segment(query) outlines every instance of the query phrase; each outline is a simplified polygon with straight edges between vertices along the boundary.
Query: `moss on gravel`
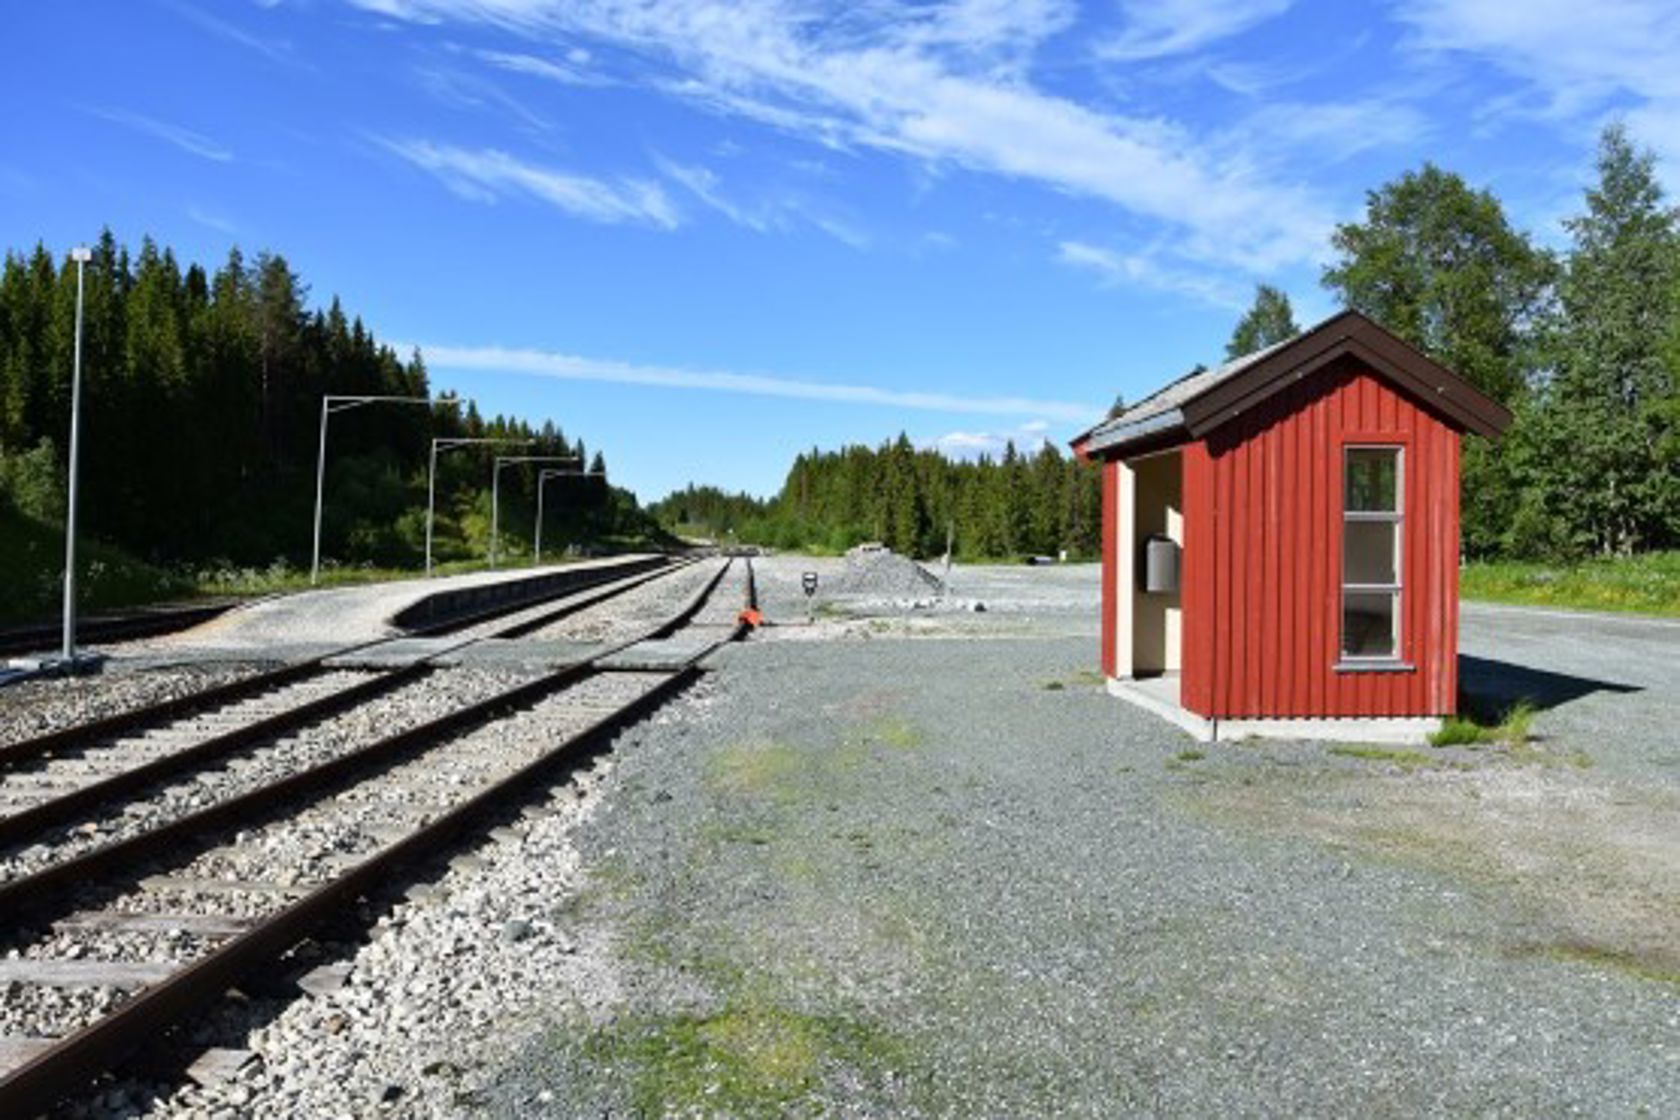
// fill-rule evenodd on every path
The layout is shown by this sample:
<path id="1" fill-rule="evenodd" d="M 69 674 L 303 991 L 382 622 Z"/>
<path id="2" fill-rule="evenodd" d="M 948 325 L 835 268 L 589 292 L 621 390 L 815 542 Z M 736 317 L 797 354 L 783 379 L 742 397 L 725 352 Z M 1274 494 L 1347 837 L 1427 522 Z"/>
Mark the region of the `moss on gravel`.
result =
<path id="1" fill-rule="evenodd" d="M 1328 754 L 1365 761 L 1389 763 L 1409 772 L 1417 769 L 1436 768 L 1467 769 L 1470 765 L 1463 761 L 1411 749 L 1343 744 L 1328 748 Z"/>
<path id="2" fill-rule="evenodd" d="M 1558 943 L 1524 946 L 1518 950 L 1518 956 L 1534 956 L 1561 962 L 1578 963 L 1619 971 L 1642 979 L 1680 987 L 1680 965 L 1626 950 L 1583 941 L 1564 941 Z"/>
<path id="3" fill-rule="evenodd" d="M 886 1030 L 847 1017 L 802 1014 L 766 1001 L 744 997 L 714 1014 L 628 1017 L 595 1030 L 584 1043 L 584 1053 L 593 1061 L 614 1071 L 638 1116 L 696 1115 L 746 1117 L 778 1117 L 811 1110 L 813 1096 L 824 1081 L 848 1070 L 888 1070 L 903 1062 L 903 1044 Z"/>

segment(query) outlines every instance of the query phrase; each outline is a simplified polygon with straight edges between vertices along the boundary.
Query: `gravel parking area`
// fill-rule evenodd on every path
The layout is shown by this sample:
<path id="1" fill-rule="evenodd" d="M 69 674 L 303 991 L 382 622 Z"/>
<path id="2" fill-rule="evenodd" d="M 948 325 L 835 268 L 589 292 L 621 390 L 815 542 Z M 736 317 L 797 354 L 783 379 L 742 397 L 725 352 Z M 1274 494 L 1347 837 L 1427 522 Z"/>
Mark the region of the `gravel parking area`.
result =
<path id="1" fill-rule="evenodd" d="M 850 629 L 856 618 L 818 619 L 842 641 L 798 643 L 764 640 L 728 651 L 708 707 L 638 737 L 618 754 L 600 812 L 579 831 L 585 886 L 564 908 L 608 939 L 612 983 L 550 988 L 553 1022 L 492 1084 L 500 1114 L 900 1115 L 1327 1114 L 1662 1114 L 1680 1097 L 1680 849 L 1672 739 L 1644 732 L 1671 722 L 1679 665 L 1641 654 L 1674 649 L 1674 632 L 1649 627 L 1607 642 L 1592 621 L 1522 620 L 1466 612 L 1466 644 L 1508 677 L 1538 667 L 1641 691 L 1591 691 L 1541 714 L 1530 750 L 1360 754 L 1304 743 L 1202 748 L 1103 693 L 1092 677 L 1094 637 L 1056 637 L 1072 623 L 1057 594 L 1006 594 L 1032 575 L 969 573 L 1008 642 L 973 641 L 974 615 L 951 614 L 955 637 Z M 760 564 L 760 590 L 797 589 L 798 560 Z M 1616 666 L 1637 659 L 1651 683 L 1629 682 Z"/>

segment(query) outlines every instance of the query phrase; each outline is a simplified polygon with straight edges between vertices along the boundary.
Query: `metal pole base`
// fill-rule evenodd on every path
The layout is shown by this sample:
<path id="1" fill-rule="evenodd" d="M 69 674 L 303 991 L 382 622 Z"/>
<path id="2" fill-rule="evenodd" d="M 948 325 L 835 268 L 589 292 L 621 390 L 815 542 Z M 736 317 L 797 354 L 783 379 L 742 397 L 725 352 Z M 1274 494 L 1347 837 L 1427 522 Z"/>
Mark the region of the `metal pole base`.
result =
<path id="1" fill-rule="evenodd" d="M 92 651 L 78 651 L 68 659 L 58 654 L 48 656 L 17 658 L 6 663 L 7 668 L 20 671 L 30 676 L 74 676 L 93 675 L 101 672 L 108 658 L 105 654 Z"/>

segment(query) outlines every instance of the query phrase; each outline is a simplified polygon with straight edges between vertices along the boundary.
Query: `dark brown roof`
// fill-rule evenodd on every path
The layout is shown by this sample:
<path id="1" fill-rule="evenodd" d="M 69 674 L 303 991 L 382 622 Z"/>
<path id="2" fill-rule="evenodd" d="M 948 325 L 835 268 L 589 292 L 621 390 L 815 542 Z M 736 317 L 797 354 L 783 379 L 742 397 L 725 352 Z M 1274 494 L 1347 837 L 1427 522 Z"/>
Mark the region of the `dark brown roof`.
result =
<path id="1" fill-rule="evenodd" d="M 1402 391 L 1441 414 L 1458 429 L 1492 437 L 1504 431 L 1512 419 L 1509 411 L 1453 372 L 1440 365 L 1359 312 L 1346 310 L 1283 342 L 1209 370 L 1199 371 L 1176 381 L 1076 438 L 1072 443 L 1080 453 L 1102 457 L 1199 438 L 1336 359 L 1350 354 Z"/>

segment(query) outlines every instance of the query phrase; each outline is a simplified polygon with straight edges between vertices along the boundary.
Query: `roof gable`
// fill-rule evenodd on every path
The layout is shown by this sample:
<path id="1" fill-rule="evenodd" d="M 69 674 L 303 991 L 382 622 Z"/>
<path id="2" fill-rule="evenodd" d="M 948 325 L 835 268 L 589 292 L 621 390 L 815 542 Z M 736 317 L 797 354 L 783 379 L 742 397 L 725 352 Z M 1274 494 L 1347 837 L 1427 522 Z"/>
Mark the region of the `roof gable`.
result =
<path id="1" fill-rule="evenodd" d="M 1509 411 L 1465 381 L 1360 313 L 1348 309 L 1287 340 L 1260 351 L 1177 380 L 1114 417 L 1100 423 L 1073 441 L 1080 454 L 1110 457 L 1129 450 L 1199 438 L 1344 355 L 1351 355 L 1410 397 L 1442 414 L 1456 429 L 1493 437 L 1504 431 L 1512 419 Z"/>

